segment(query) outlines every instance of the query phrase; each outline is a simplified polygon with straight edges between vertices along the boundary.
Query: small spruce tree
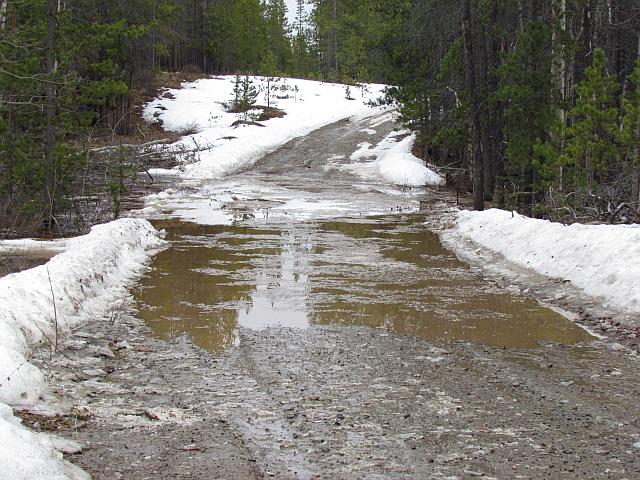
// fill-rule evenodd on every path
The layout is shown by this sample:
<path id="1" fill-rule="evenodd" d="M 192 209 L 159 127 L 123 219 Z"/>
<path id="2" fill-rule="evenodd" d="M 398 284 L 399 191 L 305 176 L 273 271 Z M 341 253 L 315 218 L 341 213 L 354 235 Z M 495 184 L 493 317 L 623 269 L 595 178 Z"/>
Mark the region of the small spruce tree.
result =
<path id="1" fill-rule="evenodd" d="M 230 112 L 243 114 L 242 121 L 246 122 L 249 117 L 249 113 L 256 103 L 259 92 L 251 78 L 247 74 L 243 77 L 237 74 L 234 80 L 233 99 L 229 109 Z"/>
<path id="2" fill-rule="evenodd" d="M 230 112 L 236 113 L 240 111 L 242 98 L 242 78 L 240 75 L 236 75 L 234 79 L 233 98 L 232 102 L 229 109 Z"/>
<path id="3" fill-rule="evenodd" d="M 575 106 L 569 111 L 569 119 L 573 122 L 567 129 L 566 148 L 562 158 L 564 163 L 573 171 L 573 177 L 577 187 L 586 187 L 589 192 L 596 182 L 604 181 L 612 164 L 620 157 L 619 144 L 620 132 L 618 118 L 619 114 L 615 100 L 619 85 L 607 72 L 605 54 L 602 49 L 595 49 L 592 65 L 586 69 L 586 79 L 575 88 L 578 95 Z"/>
<path id="4" fill-rule="evenodd" d="M 276 87 L 277 88 L 276 84 L 279 80 L 277 77 L 277 60 L 275 55 L 270 49 L 264 56 L 260 66 L 260 70 L 263 76 L 264 89 L 267 108 L 271 109 L 271 99 L 272 93 Z"/>

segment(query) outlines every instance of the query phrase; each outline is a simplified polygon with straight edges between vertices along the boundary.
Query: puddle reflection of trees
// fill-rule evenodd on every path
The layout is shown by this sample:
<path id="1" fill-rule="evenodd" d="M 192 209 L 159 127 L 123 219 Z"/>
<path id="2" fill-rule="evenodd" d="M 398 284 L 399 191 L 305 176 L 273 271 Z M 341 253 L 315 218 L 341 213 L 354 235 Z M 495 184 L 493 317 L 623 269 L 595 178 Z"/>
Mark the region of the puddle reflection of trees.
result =
<path id="1" fill-rule="evenodd" d="M 152 271 L 143 279 L 135 293 L 141 316 L 160 337 L 168 339 L 187 333 L 203 348 L 217 353 L 234 344 L 239 323 L 255 329 L 279 323 L 302 328 L 310 324 L 354 325 L 381 328 L 397 334 L 410 334 L 426 340 L 460 340 L 501 347 L 523 348 L 534 347 L 540 342 L 573 343 L 590 340 L 586 332 L 554 312 L 524 297 L 498 291 L 442 246 L 435 234 L 425 231 L 415 222 L 391 224 L 368 222 L 332 222 L 279 230 L 263 230 L 234 226 L 207 227 L 183 223 L 164 225 L 174 246 L 155 257 Z"/>
<path id="2" fill-rule="evenodd" d="M 255 282 L 247 281 L 256 267 L 252 260 L 256 255 L 274 255 L 278 250 L 259 248 L 249 254 L 257 235 L 270 235 L 275 232 L 223 226 L 204 226 L 180 222 L 163 222 L 158 227 L 167 229 L 167 240 L 174 242 L 172 247 L 158 254 L 154 260 L 151 271 L 141 281 L 134 293 L 140 315 L 154 330 L 159 337 L 169 339 L 185 334 L 190 335 L 196 344 L 210 351 L 218 352 L 235 343 L 239 312 L 237 305 L 249 303 L 256 288 Z"/>

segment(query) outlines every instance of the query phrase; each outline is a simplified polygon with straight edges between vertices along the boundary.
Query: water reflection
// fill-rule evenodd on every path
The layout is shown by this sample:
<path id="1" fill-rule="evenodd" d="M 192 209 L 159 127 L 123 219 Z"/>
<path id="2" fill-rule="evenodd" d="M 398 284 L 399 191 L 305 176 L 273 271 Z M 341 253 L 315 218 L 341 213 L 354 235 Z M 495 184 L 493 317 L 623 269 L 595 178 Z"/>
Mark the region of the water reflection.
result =
<path id="1" fill-rule="evenodd" d="M 135 293 L 142 316 L 163 339 L 187 333 L 203 348 L 217 352 L 235 343 L 237 326 L 259 329 L 275 325 L 303 328 L 313 325 L 359 325 L 385 329 L 398 334 L 409 334 L 430 340 L 464 340 L 489 345 L 516 348 L 535 347 L 540 341 L 571 344 L 592 339 L 585 331 L 554 312 L 526 298 L 503 292 L 493 291 L 491 286 L 441 245 L 437 236 L 424 230 L 416 217 L 408 217 L 403 221 L 372 220 L 299 224 L 286 228 L 261 229 L 236 226 L 204 226 L 173 221 L 159 222 L 157 227 L 166 229 L 173 246 L 156 257 L 152 272 L 142 280 Z"/>

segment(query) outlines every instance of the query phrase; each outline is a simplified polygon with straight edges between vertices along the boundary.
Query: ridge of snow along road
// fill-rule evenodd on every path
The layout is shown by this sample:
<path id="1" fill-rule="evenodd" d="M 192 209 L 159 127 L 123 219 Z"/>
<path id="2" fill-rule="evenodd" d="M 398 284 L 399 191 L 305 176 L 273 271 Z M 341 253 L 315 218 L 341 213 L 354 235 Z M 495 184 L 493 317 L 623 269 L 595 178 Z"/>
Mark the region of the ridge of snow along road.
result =
<path id="1" fill-rule="evenodd" d="M 361 87 L 351 87 L 352 100 L 346 98 L 346 85 L 296 79 L 283 79 L 278 85 L 285 85 L 286 90 L 274 92 L 281 98 L 271 97 L 272 106 L 284 111 L 286 115 L 281 118 L 273 118 L 264 122 L 263 126 L 243 124 L 232 126 L 239 118 L 237 113 L 228 113 L 223 105 L 233 99 L 234 75 L 204 79 L 183 84 L 181 89 L 167 89 L 163 95 L 144 106 L 144 118 L 150 122 L 161 121 L 164 129 L 172 132 L 197 131 L 184 137 L 172 146 L 176 152 L 187 151 L 192 153 L 178 155 L 184 164 L 172 171 L 153 170 L 152 173 L 174 173 L 185 179 L 217 179 L 249 166 L 265 154 L 298 137 L 304 136 L 317 129 L 347 118 L 359 119 L 390 111 L 391 107 L 372 107 L 367 104 L 382 97 L 386 85 L 366 84 Z M 264 93 L 260 93 L 257 104 L 266 104 Z M 250 77 L 258 87 L 262 82 L 261 77 Z"/>
<path id="2" fill-rule="evenodd" d="M 493 209 L 482 212 L 458 211 L 456 225 L 444 234 L 444 239 L 455 242 L 462 237 L 480 246 L 500 254 L 507 260 L 549 277 L 567 280 L 590 296 L 603 298 L 609 307 L 631 313 L 640 313 L 640 225 L 586 225 L 578 224 L 568 225 L 530 218 L 504 210 Z"/>
<path id="3" fill-rule="evenodd" d="M 374 147 L 368 142 L 361 143 L 358 149 L 350 157 L 351 163 L 346 165 L 335 164 L 335 168 L 352 172 L 366 179 L 381 180 L 395 185 L 411 187 L 430 186 L 445 186 L 445 179 L 424 164 L 422 160 L 414 156 L 412 150 L 417 136 L 406 130 L 392 132 Z M 406 137 L 398 141 L 398 137 Z"/>
<path id="4" fill-rule="evenodd" d="M 144 219 L 122 219 L 110 223 L 93 227 L 88 235 L 66 240 L 64 252 L 57 255 L 44 265 L 0 278 L 0 446 L 0 477 L 15 479 L 49 478 L 54 479 L 75 478 L 87 478 L 83 471 L 62 460 L 62 456 L 54 449 L 54 442 L 47 436 L 35 433 L 21 426 L 8 405 L 29 407 L 42 402 L 46 387 L 43 373 L 28 361 L 29 353 L 36 345 L 53 341 L 57 327 L 61 334 L 67 333 L 73 327 L 107 315 L 116 300 L 127 297 L 126 285 L 142 272 L 145 264 L 152 254 L 164 245 L 159 233 Z"/>

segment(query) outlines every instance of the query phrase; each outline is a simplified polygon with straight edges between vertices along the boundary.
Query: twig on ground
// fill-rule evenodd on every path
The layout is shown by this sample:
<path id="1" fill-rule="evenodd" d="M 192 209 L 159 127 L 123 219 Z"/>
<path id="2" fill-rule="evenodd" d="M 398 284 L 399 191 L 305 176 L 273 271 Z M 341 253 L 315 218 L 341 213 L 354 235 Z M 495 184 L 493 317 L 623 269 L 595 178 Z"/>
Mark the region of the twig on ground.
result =
<path id="1" fill-rule="evenodd" d="M 54 334 L 55 334 L 54 339 L 54 343 L 55 341 L 54 347 L 55 351 L 58 351 L 58 321 L 57 308 L 55 298 L 49 268 L 46 268 L 48 277 L 52 299 L 54 311 L 54 329 L 55 327 Z"/>

